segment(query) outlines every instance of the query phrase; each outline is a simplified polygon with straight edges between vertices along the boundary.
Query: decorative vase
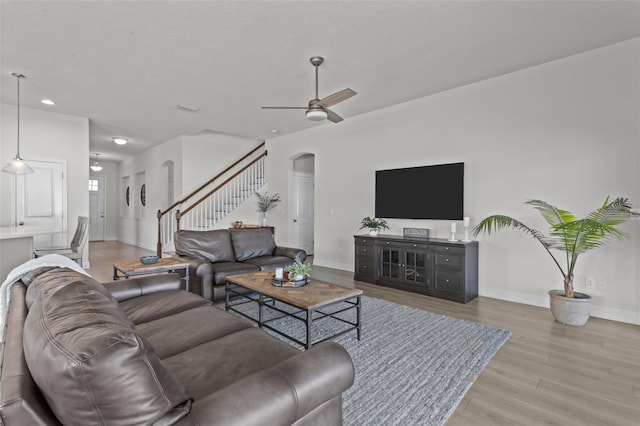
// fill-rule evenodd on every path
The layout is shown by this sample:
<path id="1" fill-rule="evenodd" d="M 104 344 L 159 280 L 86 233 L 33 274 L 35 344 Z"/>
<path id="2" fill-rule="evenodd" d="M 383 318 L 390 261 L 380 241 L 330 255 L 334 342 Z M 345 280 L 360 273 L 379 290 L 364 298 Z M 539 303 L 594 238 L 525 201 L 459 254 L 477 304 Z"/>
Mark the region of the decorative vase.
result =
<path id="1" fill-rule="evenodd" d="M 268 225 L 267 213 L 266 211 L 262 213 L 261 226 L 263 227 L 267 227 Z"/>
<path id="2" fill-rule="evenodd" d="M 377 230 L 371 229 L 369 232 L 369 236 L 376 236 L 378 235 L 378 231 Z"/>
<path id="3" fill-rule="evenodd" d="M 564 290 L 549 290 L 551 312 L 555 320 L 563 324 L 575 326 L 581 326 L 586 324 L 590 316 L 592 297 L 586 294 L 578 292 L 574 292 L 574 298 L 568 298 L 564 296 Z"/>

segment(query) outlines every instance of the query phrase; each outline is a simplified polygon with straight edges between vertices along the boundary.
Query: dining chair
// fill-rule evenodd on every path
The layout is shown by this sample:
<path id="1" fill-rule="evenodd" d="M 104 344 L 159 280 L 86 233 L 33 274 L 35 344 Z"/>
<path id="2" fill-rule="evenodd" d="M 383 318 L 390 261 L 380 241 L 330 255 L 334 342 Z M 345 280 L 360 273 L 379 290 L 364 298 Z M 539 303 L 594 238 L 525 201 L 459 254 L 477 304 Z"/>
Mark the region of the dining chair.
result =
<path id="1" fill-rule="evenodd" d="M 72 239 L 68 247 L 45 247 L 34 250 L 34 256 L 37 258 L 49 254 L 59 254 L 67 257 L 73 260 L 82 266 L 82 258 L 85 244 L 88 238 L 89 218 L 84 216 L 79 216 L 76 230 Z"/>

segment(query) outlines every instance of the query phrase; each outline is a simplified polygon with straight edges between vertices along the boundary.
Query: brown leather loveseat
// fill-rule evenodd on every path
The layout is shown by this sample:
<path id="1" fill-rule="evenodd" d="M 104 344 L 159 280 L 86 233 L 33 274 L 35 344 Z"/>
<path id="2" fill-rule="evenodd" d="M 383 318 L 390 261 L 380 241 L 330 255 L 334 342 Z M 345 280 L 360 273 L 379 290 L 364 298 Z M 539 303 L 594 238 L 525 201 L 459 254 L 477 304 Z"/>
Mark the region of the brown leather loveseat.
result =
<path id="1" fill-rule="evenodd" d="M 26 277 L 12 287 L 7 324 L 1 349 L 2 361 L 0 376 L 0 424 L 7 425 L 219 425 L 340 425 L 342 412 L 341 394 L 353 384 L 354 372 L 350 356 L 341 346 L 328 341 L 303 352 L 269 335 L 251 324 L 212 305 L 211 301 L 181 289 L 181 278 L 176 274 L 137 277 L 103 285 L 91 278 L 67 268 L 52 267 Z"/>
<path id="2" fill-rule="evenodd" d="M 296 258 L 303 262 L 306 258 L 306 252 L 301 249 L 277 246 L 270 228 L 248 228 L 244 229 L 226 229 L 203 231 L 179 230 L 174 233 L 174 242 L 176 255 L 181 259 L 190 263 L 190 278 L 189 287 L 191 291 L 213 301 L 222 300 L 225 296 L 225 284 L 227 276 L 283 267 L 291 266 Z"/>

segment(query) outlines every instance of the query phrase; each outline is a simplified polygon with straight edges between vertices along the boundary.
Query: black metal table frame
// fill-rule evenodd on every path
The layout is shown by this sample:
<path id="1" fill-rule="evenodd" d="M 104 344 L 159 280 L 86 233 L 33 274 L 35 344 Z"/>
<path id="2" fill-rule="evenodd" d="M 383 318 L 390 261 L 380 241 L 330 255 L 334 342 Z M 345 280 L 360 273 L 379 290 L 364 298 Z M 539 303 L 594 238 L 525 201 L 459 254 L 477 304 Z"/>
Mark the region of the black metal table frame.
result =
<path id="1" fill-rule="evenodd" d="M 226 281 L 226 290 L 225 309 L 236 313 L 257 323 L 260 328 L 266 328 L 307 349 L 314 345 L 356 330 L 358 340 L 361 340 L 361 295 L 356 296 L 326 304 L 320 307 L 306 310 L 281 300 L 268 296 L 256 291 L 245 293 L 235 291 L 234 287 L 246 288 L 242 286 Z M 332 318 L 349 325 L 350 327 L 316 341 L 312 342 L 312 326 L 314 321 L 313 316 L 314 312 L 320 315 L 315 321 L 327 318 Z M 287 317 L 294 318 L 306 324 L 306 342 L 301 341 L 269 325 L 272 322 Z M 244 313 L 233 307 L 249 303 L 258 303 L 258 319 Z M 335 316 L 342 313 L 356 308 L 356 323 Z M 263 319 L 264 307 L 283 314 L 267 320 Z M 331 312 L 320 311 L 321 308 L 327 308 L 339 303 L 345 303 L 350 306 Z M 296 309 L 292 312 L 283 310 L 274 305 L 276 301 Z M 245 300 L 230 303 L 231 294 Z M 301 313 L 305 314 L 300 318 Z"/>

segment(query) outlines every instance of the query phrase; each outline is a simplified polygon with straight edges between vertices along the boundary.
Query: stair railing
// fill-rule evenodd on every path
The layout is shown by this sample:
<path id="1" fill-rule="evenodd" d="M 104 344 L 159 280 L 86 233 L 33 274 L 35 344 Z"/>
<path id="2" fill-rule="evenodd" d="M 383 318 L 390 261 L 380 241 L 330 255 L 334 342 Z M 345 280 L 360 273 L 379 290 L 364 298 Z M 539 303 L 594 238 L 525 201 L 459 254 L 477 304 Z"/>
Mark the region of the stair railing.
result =
<path id="1" fill-rule="evenodd" d="M 264 140 L 261 144 L 256 147 L 219 173 L 181 199 L 175 202 L 164 210 L 158 210 L 157 213 L 158 224 L 157 255 L 162 257 L 163 245 L 172 241 L 173 234 L 176 229 L 180 229 L 180 219 L 186 214 L 208 199 L 227 184 L 240 176 L 246 175 L 258 179 L 257 172 L 261 172 L 264 181 L 267 151 L 266 150 L 257 157 L 247 164 L 241 167 L 238 171 L 194 202 L 184 210 L 175 209 L 198 195 L 209 186 L 213 184 L 265 146 Z M 247 188 L 243 191 L 249 196 L 254 192 L 249 193 Z M 201 218 L 205 212 L 200 211 Z M 244 183 L 249 183 L 245 179 Z M 257 189 L 254 184 L 253 188 Z M 251 172 L 247 172 L 250 168 Z"/>

